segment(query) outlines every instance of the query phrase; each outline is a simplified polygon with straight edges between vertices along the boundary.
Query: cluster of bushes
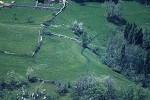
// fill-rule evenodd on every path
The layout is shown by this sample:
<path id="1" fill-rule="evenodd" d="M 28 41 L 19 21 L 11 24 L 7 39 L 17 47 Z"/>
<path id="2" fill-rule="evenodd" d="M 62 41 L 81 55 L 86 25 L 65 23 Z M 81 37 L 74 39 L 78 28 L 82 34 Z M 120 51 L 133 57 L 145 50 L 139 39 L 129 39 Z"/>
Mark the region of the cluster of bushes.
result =
<path id="1" fill-rule="evenodd" d="M 21 88 L 23 85 L 28 85 L 27 80 L 23 77 L 19 75 L 12 70 L 12 71 L 9 72 L 5 75 L 0 78 L 0 98 L 3 98 L 5 96 L 3 92 L 5 91 L 3 90 L 6 90 L 13 91 L 13 90 Z"/>
<path id="2" fill-rule="evenodd" d="M 130 24 L 128 23 L 125 28 L 123 33 L 120 29 L 115 29 L 112 33 L 109 39 L 107 47 L 107 54 L 103 57 L 102 58 L 103 63 L 104 63 L 110 67 L 115 71 L 124 75 L 129 79 L 133 80 L 137 83 L 141 83 L 143 86 L 144 87 L 149 87 L 150 85 L 150 66 L 149 68 L 150 62 L 150 31 L 146 30 L 142 30 L 144 29 L 138 27 L 134 24 Z"/>
<path id="3" fill-rule="evenodd" d="M 78 40 L 82 41 L 82 46 L 84 49 L 87 48 L 97 55 L 101 55 L 100 54 L 99 48 L 94 46 L 95 47 L 91 46 L 90 47 L 90 43 L 99 35 L 93 36 L 95 37 L 88 36 L 88 35 L 85 31 L 84 33 L 83 25 L 82 21 L 81 23 L 79 23 L 76 21 L 75 21 L 72 26 L 72 28 L 71 28 L 75 36 Z"/>
<path id="4" fill-rule="evenodd" d="M 34 83 L 38 81 L 38 78 L 34 70 L 34 69 L 29 67 L 27 70 L 26 75 L 28 79 L 29 82 Z"/>
<path id="5" fill-rule="evenodd" d="M 92 40 L 93 39 L 89 36 L 88 36 L 86 32 L 84 32 L 83 28 L 82 24 L 83 25 L 82 21 L 81 23 L 79 23 L 76 21 L 75 21 L 72 26 L 72 30 L 74 34 L 78 40 L 82 41 L 82 44 L 83 48 L 88 48 L 88 46 Z"/>
<path id="6" fill-rule="evenodd" d="M 13 71 L 9 72 L 5 75 L 0 78 L 0 91 L 3 91 L 3 89 L 7 89 L 12 91 L 12 90 L 22 87 L 23 85 L 27 85 L 27 80 L 23 77 L 19 75 L 12 70 Z"/>
<path id="7" fill-rule="evenodd" d="M 76 21 L 75 20 L 72 26 L 72 29 L 73 33 L 78 37 L 76 38 L 82 37 L 80 36 L 84 33 L 83 26 L 82 28 L 83 23 L 81 23 L 83 22 L 79 23 Z"/>
<path id="8" fill-rule="evenodd" d="M 138 86 L 137 87 L 129 86 L 118 86 L 116 85 L 114 80 L 110 77 L 109 76 L 105 76 L 97 77 L 93 75 L 89 75 L 85 76 L 79 77 L 73 82 L 72 86 L 73 88 L 72 96 L 74 100 L 147 100 L 148 97 L 147 90 L 144 89 Z"/>
<path id="9" fill-rule="evenodd" d="M 21 100 L 52 100 L 50 99 L 54 100 L 54 99 L 56 100 L 57 96 L 53 95 L 51 96 L 46 93 L 46 89 L 44 89 L 42 85 L 43 85 L 44 81 L 41 82 L 41 84 L 36 86 L 34 90 L 31 90 L 30 88 L 30 84 L 39 82 L 38 78 L 37 77 L 33 68 L 28 68 L 27 71 L 26 76 L 27 74 L 27 78 L 24 77 L 19 75 L 20 74 L 15 73 L 15 71 L 13 71 L 13 70 L 9 72 L 5 75 L 0 78 L 0 99 L 7 99 L 5 100 L 12 98 L 10 99 Z M 16 89 L 18 92 L 18 94 L 14 93 L 13 93 Z"/>
<path id="10" fill-rule="evenodd" d="M 26 86 L 22 86 L 21 91 L 18 95 L 17 93 L 16 100 L 49 100 L 54 99 L 48 95 L 47 95 L 45 91 L 47 90 L 42 87 L 42 82 L 41 84 L 35 87 L 34 91 L 29 90 Z"/>
<path id="11" fill-rule="evenodd" d="M 115 82 L 111 77 L 107 76 L 102 76 L 98 77 L 94 75 L 89 75 L 81 76 L 76 79 L 71 83 L 69 83 L 57 86 L 56 89 L 56 95 L 55 92 L 52 96 L 48 94 L 47 93 L 45 88 L 43 88 L 44 81 L 31 90 L 29 84 L 24 84 L 24 82 L 26 82 L 24 78 L 12 71 L 13 72 L 9 72 L 5 77 L 5 81 L 3 80 L 2 79 L 3 82 L 7 81 L 6 83 L 10 85 L 11 83 L 11 87 L 15 87 L 14 86 L 17 88 L 12 88 L 14 89 L 18 89 L 19 93 L 15 95 L 14 94 L 12 98 L 18 100 L 56 100 L 63 96 L 67 95 L 67 93 L 69 93 L 72 99 L 75 100 L 118 100 L 147 100 L 148 94 L 147 90 L 139 86 L 134 87 L 132 86 L 117 86 Z M 3 99 L 8 99 L 9 97 L 4 91 L 0 90 L 0 98 Z M 27 72 L 28 72 L 27 75 L 33 75 L 33 71 L 29 68 Z M 7 87 L 6 89 L 13 91 L 13 90 Z M 20 84 L 19 87 L 16 87 L 19 83 Z M 12 85 L 12 82 L 16 82 L 14 83 Z"/>
<path id="12" fill-rule="evenodd" d="M 98 77 L 94 75 L 84 75 L 86 76 L 81 76 L 76 79 L 70 84 L 66 84 L 62 86 L 57 88 L 57 92 L 59 96 L 64 96 L 68 93 L 70 93 L 73 100 L 147 100 L 148 98 L 148 90 L 146 89 L 144 89 L 140 86 L 125 86 L 120 84 L 119 86 L 115 83 L 114 79 L 111 78 L 111 77 L 103 75 L 103 76 Z"/>

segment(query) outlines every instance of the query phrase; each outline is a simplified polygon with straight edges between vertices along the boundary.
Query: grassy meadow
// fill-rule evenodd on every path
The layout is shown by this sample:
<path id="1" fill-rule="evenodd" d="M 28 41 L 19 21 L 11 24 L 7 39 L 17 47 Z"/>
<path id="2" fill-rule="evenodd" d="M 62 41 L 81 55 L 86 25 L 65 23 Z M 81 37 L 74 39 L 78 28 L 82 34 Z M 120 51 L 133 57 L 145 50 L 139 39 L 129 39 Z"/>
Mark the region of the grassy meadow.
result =
<path id="1" fill-rule="evenodd" d="M 53 36 L 43 36 L 43 42 L 41 48 L 34 58 L 28 57 L 23 57 L 11 55 L 0 53 L 0 76 L 5 75 L 9 71 L 13 70 L 17 73 L 24 76 L 26 75 L 26 71 L 29 66 L 35 69 L 37 76 L 43 79 L 54 80 L 58 80 L 64 82 L 71 81 L 80 75 L 84 75 L 86 72 L 85 68 L 86 58 L 83 56 L 81 54 L 82 47 L 77 43 L 73 41 Z M 55 11 L 44 10 L 40 10 L 25 8 L 5 8 L 2 10 L 0 10 L 0 51 L 6 51 L 18 54 L 25 54 L 30 55 L 35 47 L 38 39 L 38 32 L 40 27 L 40 23 L 49 19 L 50 19 Z M 106 12 L 104 4 L 98 3 L 86 3 L 85 6 L 82 6 L 69 0 L 67 7 L 56 19 L 53 25 L 62 25 L 58 27 L 50 26 L 47 29 L 47 31 L 57 33 L 63 34 L 71 37 L 75 37 L 71 29 L 72 24 L 75 20 L 83 23 L 84 30 L 91 36 L 99 35 L 91 44 L 96 45 L 101 49 L 102 53 L 105 53 L 105 47 L 107 43 L 107 38 L 115 26 L 106 20 Z M 123 16 L 130 22 L 135 22 L 138 26 L 150 28 L 150 9 L 138 3 L 134 2 L 129 2 L 125 1 L 122 6 L 123 12 Z M 89 73 L 94 74 L 98 76 L 102 75 L 106 75 L 110 76 L 115 79 L 116 84 L 125 84 L 134 85 L 134 83 L 129 81 L 121 75 L 113 71 L 105 65 L 101 63 L 97 56 L 87 50 L 83 53 L 91 60 L 88 67 Z M 36 0 L 16 0 L 16 4 L 27 4 L 34 5 Z M 54 87 L 45 85 L 49 92 L 54 90 Z M 27 22 L 30 15 L 33 21 L 31 24 Z M 66 100 L 66 97 L 62 98 L 62 99 Z M 17 17 L 16 21 L 14 17 Z M 8 0 L 6 1 L 12 1 Z"/>

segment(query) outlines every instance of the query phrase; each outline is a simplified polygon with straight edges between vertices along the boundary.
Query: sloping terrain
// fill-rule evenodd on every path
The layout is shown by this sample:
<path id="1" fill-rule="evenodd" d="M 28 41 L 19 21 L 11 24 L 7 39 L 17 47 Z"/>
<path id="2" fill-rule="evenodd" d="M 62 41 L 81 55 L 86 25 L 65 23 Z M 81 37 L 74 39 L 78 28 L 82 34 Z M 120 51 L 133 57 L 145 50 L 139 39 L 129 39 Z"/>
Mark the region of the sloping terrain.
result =
<path id="1" fill-rule="evenodd" d="M 71 81 L 77 77 L 77 76 L 86 74 L 87 67 L 85 67 L 86 62 L 86 58 L 81 54 L 82 46 L 79 44 L 71 40 L 59 37 L 51 36 L 43 36 L 43 42 L 41 48 L 38 52 L 33 58 L 30 56 L 35 47 L 38 40 L 38 32 L 40 28 L 40 24 L 45 21 L 51 18 L 53 13 L 57 12 L 55 11 L 45 10 L 41 10 L 25 8 L 5 8 L 0 11 L 0 77 L 5 74 L 9 71 L 13 70 L 21 75 L 25 76 L 26 71 L 28 67 L 34 68 L 36 73 L 39 78 L 50 80 L 56 80 L 66 82 Z M 102 53 L 106 52 L 105 51 L 105 47 L 107 42 L 107 37 L 111 31 L 115 26 L 107 21 L 105 15 L 106 14 L 105 9 L 102 4 L 98 3 L 87 3 L 84 7 L 71 1 L 69 1 L 65 10 L 57 16 L 55 20 L 52 25 L 48 27 L 46 31 L 57 33 L 69 36 L 74 38 L 74 35 L 71 29 L 72 23 L 76 20 L 83 23 L 84 30 L 88 35 L 92 36 L 99 35 L 92 43 L 100 48 Z M 115 79 L 117 84 L 124 84 L 135 85 L 126 79 L 121 75 L 113 71 L 109 68 L 100 62 L 96 55 L 89 51 L 90 50 L 85 50 L 84 53 L 90 60 L 88 67 L 88 73 L 95 74 L 98 76 L 103 75 L 108 75 Z M 143 27 L 149 27 L 150 20 L 150 9 L 140 5 L 134 2 L 136 6 L 134 8 L 136 13 L 132 13 L 132 4 L 125 2 L 123 6 L 124 15 L 127 20 L 134 22 Z M 34 5 L 34 0 L 26 2 L 30 0 L 16 0 L 16 3 L 21 4 L 29 4 Z M 31 23 L 28 22 L 30 15 L 32 18 L 33 22 Z M 134 14 L 137 14 L 136 18 L 133 18 Z M 16 55 L 11 55 L 10 53 L 14 53 Z M 144 11 L 139 10 L 141 7 Z M 53 89 L 53 86 L 48 88 Z M 5 53 L 1 52 L 1 51 L 5 51 Z M 141 13 L 145 16 L 140 15 Z"/>

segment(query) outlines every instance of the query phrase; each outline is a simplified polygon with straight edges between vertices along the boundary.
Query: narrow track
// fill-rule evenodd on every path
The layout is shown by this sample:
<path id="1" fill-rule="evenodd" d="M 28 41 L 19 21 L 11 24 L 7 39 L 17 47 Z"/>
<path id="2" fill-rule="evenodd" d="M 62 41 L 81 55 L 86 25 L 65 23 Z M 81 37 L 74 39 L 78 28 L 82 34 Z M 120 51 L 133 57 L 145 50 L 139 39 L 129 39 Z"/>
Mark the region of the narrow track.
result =
<path id="1" fill-rule="evenodd" d="M 83 51 L 84 53 L 85 49 L 84 47 L 81 52 L 81 55 L 85 57 L 87 61 L 86 62 L 84 66 L 86 73 L 90 72 L 89 71 L 89 66 L 88 68 L 90 61 L 90 59 L 85 55 L 84 55 Z"/>

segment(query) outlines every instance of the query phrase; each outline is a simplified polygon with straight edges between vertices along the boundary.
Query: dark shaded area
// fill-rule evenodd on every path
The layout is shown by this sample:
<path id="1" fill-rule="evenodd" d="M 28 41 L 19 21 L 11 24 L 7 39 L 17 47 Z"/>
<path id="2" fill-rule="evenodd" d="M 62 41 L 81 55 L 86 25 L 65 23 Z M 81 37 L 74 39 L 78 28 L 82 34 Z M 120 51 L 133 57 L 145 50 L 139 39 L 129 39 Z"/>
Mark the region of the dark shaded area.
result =
<path id="1" fill-rule="evenodd" d="M 44 3 L 45 0 L 37 0 L 39 4 L 40 3 Z"/>
<path id="2" fill-rule="evenodd" d="M 114 24 L 119 26 L 124 25 L 126 25 L 127 21 L 123 18 L 115 15 L 111 16 L 111 14 L 108 14 L 107 18 L 108 22 L 110 22 Z"/>
<path id="3" fill-rule="evenodd" d="M 140 2 L 140 3 L 148 6 L 149 4 L 150 6 L 150 0 L 135 0 L 139 2 Z"/>

